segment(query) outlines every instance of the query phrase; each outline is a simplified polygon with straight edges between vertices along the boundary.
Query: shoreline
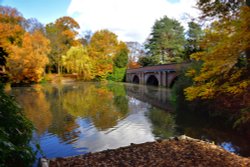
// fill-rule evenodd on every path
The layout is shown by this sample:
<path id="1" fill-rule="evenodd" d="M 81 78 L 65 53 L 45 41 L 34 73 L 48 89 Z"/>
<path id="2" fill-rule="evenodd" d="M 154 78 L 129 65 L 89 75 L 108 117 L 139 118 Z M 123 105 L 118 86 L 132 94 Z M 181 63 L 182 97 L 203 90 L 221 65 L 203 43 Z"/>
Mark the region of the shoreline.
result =
<path id="1" fill-rule="evenodd" d="M 250 166 L 250 157 L 242 157 L 224 150 L 223 148 L 212 143 L 188 137 L 189 136 L 181 135 L 183 136 L 169 138 L 164 140 L 159 140 L 152 142 L 148 142 L 140 144 L 134 144 L 132 143 L 128 146 L 115 149 L 107 150 L 102 151 L 93 153 L 89 153 L 82 155 L 61 158 L 61 157 L 49 159 L 43 158 L 40 159 L 40 166 L 43 167 L 82 166 L 140 166 L 167 166 L 171 167 L 178 166 L 230 166 L 234 167 L 241 166 Z"/>

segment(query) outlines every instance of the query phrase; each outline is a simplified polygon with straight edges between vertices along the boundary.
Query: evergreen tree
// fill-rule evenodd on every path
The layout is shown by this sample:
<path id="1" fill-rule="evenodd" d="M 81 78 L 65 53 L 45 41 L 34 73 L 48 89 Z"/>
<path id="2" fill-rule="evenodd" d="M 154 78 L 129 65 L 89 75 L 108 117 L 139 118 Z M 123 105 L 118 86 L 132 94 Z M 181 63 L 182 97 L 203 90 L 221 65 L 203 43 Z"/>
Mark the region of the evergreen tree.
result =
<path id="1" fill-rule="evenodd" d="M 165 16 L 159 20 L 156 21 L 153 27 L 152 33 L 149 35 L 151 35 L 146 45 L 146 49 L 149 49 L 149 54 L 153 57 L 157 57 L 157 61 L 156 64 L 160 64 L 172 62 L 179 62 L 184 49 L 185 38 L 184 37 L 184 29 L 181 25 L 177 20 L 171 19 L 166 16 Z"/>
<path id="2" fill-rule="evenodd" d="M 203 31 L 200 26 L 200 25 L 196 23 L 193 21 L 192 21 L 188 23 L 188 28 L 189 28 L 187 32 L 187 41 L 185 47 L 185 59 L 189 59 L 191 54 L 196 52 L 201 51 L 200 43 L 202 38 L 204 35 Z"/>

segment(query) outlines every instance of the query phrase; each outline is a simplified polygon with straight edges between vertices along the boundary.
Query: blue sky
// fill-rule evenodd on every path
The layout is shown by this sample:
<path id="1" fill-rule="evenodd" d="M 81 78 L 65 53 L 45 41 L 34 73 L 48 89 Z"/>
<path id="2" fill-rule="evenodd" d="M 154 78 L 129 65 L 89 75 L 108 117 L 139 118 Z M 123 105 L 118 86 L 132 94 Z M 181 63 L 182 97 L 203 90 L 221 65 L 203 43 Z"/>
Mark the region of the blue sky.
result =
<path id="1" fill-rule="evenodd" d="M 69 16 L 75 19 L 79 24 L 81 28 L 80 33 L 91 30 L 93 32 L 103 29 L 107 29 L 118 35 L 118 39 L 125 41 L 136 41 L 143 43 L 149 35 L 154 22 L 166 15 L 170 18 L 178 20 L 186 29 L 189 16 L 195 17 L 199 16 L 197 11 L 194 7 L 197 0 L 0 0 L 1 5 L 14 7 L 20 12 L 21 12 L 26 19 L 31 18 L 35 18 L 42 23 L 45 24 L 52 22 L 61 17 L 65 16 Z"/>
<path id="2" fill-rule="evenodd" d="M 16 8 L 19 12 L 21 12 L 26 19 L 30 18 L 34 18 L 38 19 L 41 23 L 46 24 L 50 22 L 54 22 L 56 19 L 61 17 L 67 15 L 67 9 L 70 4 L 70 0 L 1 0 L 3 6 L 8 6 Z"/>

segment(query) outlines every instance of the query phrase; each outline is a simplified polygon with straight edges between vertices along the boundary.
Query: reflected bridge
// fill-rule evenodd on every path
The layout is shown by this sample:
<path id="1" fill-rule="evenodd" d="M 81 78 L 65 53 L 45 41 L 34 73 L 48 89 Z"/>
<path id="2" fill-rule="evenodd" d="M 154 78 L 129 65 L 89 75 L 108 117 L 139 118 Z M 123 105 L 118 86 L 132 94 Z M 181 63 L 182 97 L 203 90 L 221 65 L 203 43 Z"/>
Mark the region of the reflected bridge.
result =
<path id="1" fill-rule="evenodd" d="M 131 97 L 135 98 L 139 100 L 150 104 L 164 110 L 169 112 L 173 112 L 173 108 L 170 103 L 170 89 L 163 88 L 157 87 L 140 85 L 132 84 L 125 84 L 125 89 L 128 96 Z"/>
<path id="2" fill-rule="evenodd" d="M 178 79 L 178 76 L 181 70 L 181 69 L 185 68 L 188 64 L 189 63 L 180 63 L 182 64 L 177 63 L 173 63 L 171 64 L 165 64 L 152 66 L 148 66 L 139 68 L 131 69 L 127 69 L 126 74 L 126 82 L 140 84 L 152 85 L 157 86 L 162 86 L 171 88 L 176 80 Z"/>

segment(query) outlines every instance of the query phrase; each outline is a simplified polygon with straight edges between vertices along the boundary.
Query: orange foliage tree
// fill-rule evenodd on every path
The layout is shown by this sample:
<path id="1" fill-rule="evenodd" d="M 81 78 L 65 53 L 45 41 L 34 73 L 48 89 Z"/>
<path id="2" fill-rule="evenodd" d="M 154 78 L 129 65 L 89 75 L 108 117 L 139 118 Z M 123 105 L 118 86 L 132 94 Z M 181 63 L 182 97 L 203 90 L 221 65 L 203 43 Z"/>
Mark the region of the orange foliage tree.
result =
<path id="1" fill-rule="evenodd" d="M 37 31 L 32 34 L 26 33 L 25 33 L 22 40 L 23 41 L 21 46 L 15 45 L 11 46 L 11 50 L 12 50 L 8 58 L 7 59 L 7 66 L 8 72 L 13 83 L 22 83 L 39 82 L 42 78 L 42 74 L 43 76 L 45 66 L 48 62 L 47 54 L 50 52 L 49 41 L 46 37 L 45 37 L 39 32 Z"/>
<path id="2" fill-rule="evenodd" d="M 50 64 L 50 68 L 55 67 L 57 68 L 55 70 L 59 73 L 61 73 L 63 68 L 62 63 L 62 56 L 66 54 L 66 53 L 70 48 L 72 46 L 77 46 L 81 42 L 75 38 L 79 34 L 76 30 L 80 28 L 79 24 L 72 18 L 67 16 L 59 18 L 54 22 L 56 23 L 50 23 L 46 25 L 46 35 L 49 40 L 50 38 L 51 44 L 51 53 L 49 54 Z"/>
<path id="3" fill-rule="evenodd" d="M 113 71 L 113 59 L 115 55 L 119 52 L 119 42 L 117 39 L 117 35 L 107 30 L 102 30 L 95 32 L 90 41 L 89 48 L 89 55 L 94 61 L 94 75 L 96 79 L 106 79 L 107 75 Z"/>
<path id="4" fill-rule="evenodd" d="M 15 44 L 17 45 L 21 43 L 22 37 L 25 32 L 22 26 L 22 22 L 23 24 L 25 20 L 22 16 L 21 13 L 16 10 L 16 9 L 9 7 L 0 6 L 0 67 L 1 65 L 3 69 L 5 69 L 6 59 L 7 56 L 9 55 L 11 48 L 12 45 Z"/>

